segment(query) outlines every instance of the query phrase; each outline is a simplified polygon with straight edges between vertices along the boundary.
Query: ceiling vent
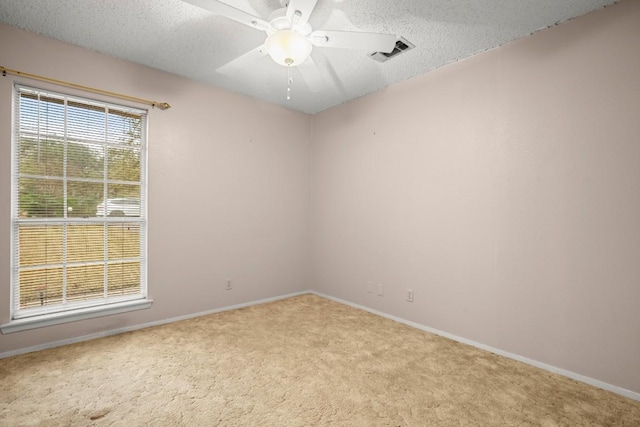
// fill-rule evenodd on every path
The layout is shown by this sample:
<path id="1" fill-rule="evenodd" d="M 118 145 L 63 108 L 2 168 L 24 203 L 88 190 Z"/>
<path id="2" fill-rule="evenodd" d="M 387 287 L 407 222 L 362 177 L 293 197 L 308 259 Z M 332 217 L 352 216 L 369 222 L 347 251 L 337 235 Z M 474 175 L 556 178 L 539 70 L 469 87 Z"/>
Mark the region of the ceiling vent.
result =
<path id="1" fill-rule="evenodd" d="M 414 45 L 403 37 L 400 37 L 400 39 L 396 41 L 396 45 L 392 52 L 388 53 L 379 52 L 375 52 L 369 55 L 378 62 L 385 62 L 401 54 L 402 53 L 412 49 L 416 46 Z"/>

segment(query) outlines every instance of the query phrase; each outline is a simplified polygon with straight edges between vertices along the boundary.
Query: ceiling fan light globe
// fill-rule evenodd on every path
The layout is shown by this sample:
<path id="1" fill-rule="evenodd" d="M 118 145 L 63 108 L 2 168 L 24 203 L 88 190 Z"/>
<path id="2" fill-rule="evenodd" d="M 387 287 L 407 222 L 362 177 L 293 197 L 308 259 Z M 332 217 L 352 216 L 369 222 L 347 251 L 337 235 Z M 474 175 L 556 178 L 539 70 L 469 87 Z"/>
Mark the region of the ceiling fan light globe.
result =
<path id="1" fill-rule="evenodd" d="M 268 36 L 265 42 L 265 47 L 267 52 L 274 61 L 279 64 L 285 66 L 296 66 L 302 63 L 310 55 L 313 46 L 310 40 L 306 37 L 293 30 L 280 30 Z"/>

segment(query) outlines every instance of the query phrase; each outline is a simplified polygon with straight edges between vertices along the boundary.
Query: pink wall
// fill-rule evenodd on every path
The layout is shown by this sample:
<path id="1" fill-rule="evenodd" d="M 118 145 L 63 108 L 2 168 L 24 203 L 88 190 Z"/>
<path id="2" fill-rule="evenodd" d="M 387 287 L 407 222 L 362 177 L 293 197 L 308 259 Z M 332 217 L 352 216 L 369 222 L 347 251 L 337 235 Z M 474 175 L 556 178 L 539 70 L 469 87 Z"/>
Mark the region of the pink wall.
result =
<path id="1" fill-rule="evenodd" d="M 313 265 L 316 290 L 440 330 L 640 393 L 640 126 L 640 2 L 629 0 L 330 110 L 315 116 L 314 158 Z M 383 298 L 367 292 L 368 279 L 386 285 Z M 414 303 L 404 301 L 407 287 L 415 290 Z"/>
<path id="2" fill-rule="evenodd" d="M 149 163 L 149 285 L 154 304 L 151 309 L 0 336 L 0 353 L 312 288 L 318 291 L 640 393 L 640 201 L 640 16 L 640 1 L 627 1 L 314 116 L 307 116 L 5 26 L 0 26 L 0 65 L 173 104 L 169 111 L 150 110 Z M 10 201 L 11 77 L 0 78 L 0 183 L 0 200 Z M 6 202 L 0 211 L 0 323 L 8 322 L 10 209 Z M 383 298 L 367 292 L 367 280 L 386 285 Z M 415 289 L 415 303 L 404 302 L 406 288 Z M 234 291 L 223 291 L 226 278 L 234 279 Z"/>
<path id="3" fill-rule="evenodd" d="M 11 68 L 172 104 L 168 111 L 151 110 L 149 114 L 149 186 L 148 279 L 150 296 L 156 301 L 150 309 L 0 336 L 0 353 L 27 347 L 285 294 L 309 289 L 309 226 L 312 117 L 260 102 L 208 86 L 12 28 L 0 25 L 0 65 Z M 0 323 L 9 322 L 10 250 L 10 161 L 12 76 L 0 77 L 0 198 L 3 202 L 0 211 L 0 268 Z M 233 279 L 234 290 L 224 291 L 227 278 Z"/>

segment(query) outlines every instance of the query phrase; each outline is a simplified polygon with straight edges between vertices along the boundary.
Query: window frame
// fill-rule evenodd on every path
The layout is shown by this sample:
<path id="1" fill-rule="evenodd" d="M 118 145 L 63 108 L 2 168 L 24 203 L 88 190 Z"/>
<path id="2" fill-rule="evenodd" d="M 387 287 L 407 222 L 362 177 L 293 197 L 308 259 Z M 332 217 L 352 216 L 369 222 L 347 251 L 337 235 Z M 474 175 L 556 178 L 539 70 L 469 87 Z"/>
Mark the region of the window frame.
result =
<path id="1" fill-rule="evenodd" d="M 147 109 L 128 105 L 110 100 L 90 98 L 84 94 L 39 87 L 14 81 L 12 92 L 11 161 L 11 176 L 10 289 L 10 322 L 0 326 L 1 333 L 8 333 L 86 319 L 149 308 L 153 303 L 148 294 L 148 259 L 147 246 L 148 224 L 147 206 L 148 182 L 148 139 L 149 113 Z M 68 101 L 89 105 L 97 104 L 105 107 L 105 113 L 111 108 L 120 111 L 130 111 L 141 115 L 140 158 L 140 174 L 139 178 L 140 194 L 140 216 L 134 221 L 139 228 L 140 252 L 138 257 L 140 264 L 140 292 L 128 297 L 110 297 L 105 293 L 105 298 L 88 299 L 77 303 L 65 301 L 55 308 L 35 309 L 28 309 L 24 312 L 18 308 L 19 289 L 20 285 L 18 276 L 20 271 L 18 228 L 21 223 L 45 224 L 49 223 L 62 224 L 65 230 L 69 224 L 103 224 L 105 231 L 112 224 L 131 222 L 131 218 L 123 219 L 102 217 L 76 218 L 70 221 L 65 210 L 62 217 L 42 218 L 32 221 L 22 219 L 18 213 L 20 196 L 19 180 L 20 140 L 22 132 L 18 119 L 19 115 L 20 99 L 24 91 L 33 91 L 39 94 L 64 98 L 65 121 L 64 126 L 65 131 L 64 144 L 68 144 L 67 133 L 67 115 Z M 111 145 L 106 138 L 102 146 L 105 151 L 118 145 Z M 70 261 L 64 257 L 62 263 L 66 272 Z M 66 153 L 62 165 L 66 169 L 68 160 Z M 108 185 L 106 168 L 103 185 Z M 105 266 L 109 263 L 105 245 Z M 66 279 L 63 279 L 63 290 L 68 286 Z M 63 248 L 67 245 L 65 232 L 63 242 Z M 62 178 L 66 182 L 68 177 L 64 172 Z M 62 193 L 66 203 L 67 194 Z M 75 182 L 90 182 L 79 179 Z M 105 275 L 105 286 L 109 282 Z"/>

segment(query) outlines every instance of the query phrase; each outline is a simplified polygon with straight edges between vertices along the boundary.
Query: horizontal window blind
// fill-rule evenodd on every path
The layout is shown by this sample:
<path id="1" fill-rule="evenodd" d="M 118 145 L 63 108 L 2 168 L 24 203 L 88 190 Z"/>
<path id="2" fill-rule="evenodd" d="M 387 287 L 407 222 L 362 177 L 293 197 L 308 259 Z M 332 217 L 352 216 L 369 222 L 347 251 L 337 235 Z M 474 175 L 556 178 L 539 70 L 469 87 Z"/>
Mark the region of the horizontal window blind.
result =
<path id="1" fill-rule="evenodd" d="M 146 111 L 16 85 L 13 151 L 12 231 L 13 235 L 12 277 L 12 315 L 14 319 L 108 304 L 146 297 L 146 182 Z"/>

